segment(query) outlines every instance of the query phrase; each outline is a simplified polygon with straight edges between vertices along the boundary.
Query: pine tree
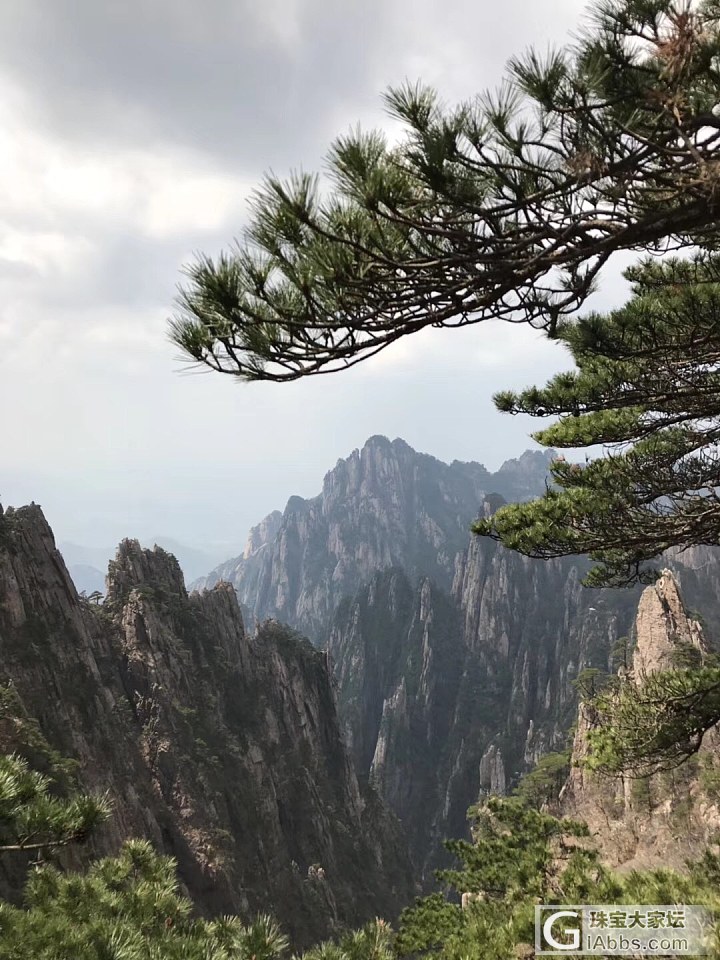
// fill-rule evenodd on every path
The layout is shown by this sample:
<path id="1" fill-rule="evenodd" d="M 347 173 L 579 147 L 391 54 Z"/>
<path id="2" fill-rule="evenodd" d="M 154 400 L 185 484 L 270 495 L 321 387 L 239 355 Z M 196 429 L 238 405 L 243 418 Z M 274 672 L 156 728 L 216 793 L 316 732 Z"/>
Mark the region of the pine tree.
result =
<path id="1" fill-rule="evenodd" d="M 430 955 L 441 960 L 503 960 L 534 955 L 534 908 L 537 903 L 568 904 L 694 904 L 707 906 L 717 918 L 720 905 L 716 884 L 720 869 L 717 853 L 710 851 L 684 875 L 671 870 L 634 871 L 621 876 L 602 865 L 584 825 L 528 808 L 518 799 L 491 798 L 485 805 L 471 809 L 473 841 L 447 844 L 461 860 L 461 868 L 439 874 L 454 896 L 467 895 L 464 908 L 437 894 L 420 900 L 401 916 L 395 950 L 400 957 Z M 712 958 L 720 958 L 720 946 L 716 940 L 708 955 Z"/>
<path id="2" fill-rule="evenodd" d="M 0 853 L 11 851 L 41 851 L 83 841 L 94 828 L 109 816 L 110 808 L 107 798 L 78 795 L 69 799 L 54 796 L 50 793 L 51 779 L 31 769 L 25 760 L 15 755 L 0 755 Z"/>
<path id="3" fill-rule="evenodd" d="M 553 484 L 539 500 L 500 507 L 492 517 L 478 521 L 472 529 L 526 555 L 545 558 L 587 553 L 596 563 L 585 583 L 620 586 L 653 580 L 657 574 L 654 562 L 666 549 L 720 543 L 720 257 L 706 253 L 689 260 L 647 261 L 627 272 L 634 289 L 627 305 L 606 315 L 592 314 L 561 325 L 557 333 L 574 357 L 577 370 L 554 377 L 545 387 L 499 394 L 495 400 L 499 410 L 558 420 L 533 436 L 545 446 L 567 448 L 604 446 L 605 455 L 581 464 L 560 457 L 551 464 Z M 707 731 L 720 721 L 720 666 L 716 658 L 706 657 L 702 663 L 687 662 L 634 683 L 628 672 L 603 691 L 589 690 L 597 724 L 590 736 L 590 763 L 599 771 L 644 775 L 679 765 L 698 750 Z"/>
<path id="4" fill-rule="evenodd" d="M 24 909 L 0 901 L 0 960 L 204 960 L 276 960 L 286 952 L 289 942 L 269 916 L 259 916 L 247 925 L 232 916 L 209 921 L 194 918 L 192 903 L 180 894 L 175 860 L 156 854 L 149 843 L 137 840 L 127 842 L 118 856 L 97 861 L 84 872 L 63 872 L 51 864 L 37 861 L 27 880 Z M 15 851 L 44 851 L 83 841 L 111 811 L 107 799 L 80 795 L 68 798 L 51 795 L 52 780 L 31 769 L 26 761 L 16 756 L 0 756 L 0 855 Z"/>
<path id="5" fill-rule="evenodd" d="M 522 777 L 514 792 L 518 797 L 530 806 L 537 809 L 543 809 L 546 805 L 556 801 L 570 771 L 571 759 L 571 751 L 569 747 L 565 751 L 551 752 L 541 757 L 536 766 Z"/>
<path id="6" fill-rule="evenodd" d="M 587 767 L 603 773 L 642 777 L 680 766 L 699 750 L 706 733 L 720 721 L 720 658 L 712 656 L 700 667 L 683 667 L 655 672 L 637 684 L 629 673 L 610 684 L 585 706 L 591 713 L 594 723 L 588 735 Z"/>
<path id="7" fill-rule="evenodd" d="M 560 321 L 584 303 L 609 257 L 616 251 L 706 247 L 718 242 L 718 188 L 720 5 L 717 0 L 603 0 L 591 7 L 588 27 L 578 43 L 542 56 L 534 51 L 511 61 L 505 83 L 498 91 L 449 109 L 434 91 L 421 85 L 390 90 L 384 99 L 392 118 L 403 123 L 406 133 L 398 145 L 389 145 L 381 133 L 356 131 L 335 140 L 327 160 L 334 191 L 322 196 L 316 176 L 298 174 L 284 182 L 270 175 L 255 197 L 251 223 L 240 246 L 214 260 L 203 256 L 189 267 L 171 337 L 188 356 L 218 371 L 251 379 L 284 380 L 344 369 L 429 326 L 463 326 L 491 317 L 528 322 L 555 332 Z"/>
<path id="8" fill-rule="evenodd" d="M 272 919 L 262 916 L 246 926 L 239 919 L 229 917 L 211 921 L 194 919 L 191 902 L 179 894 L 175 861 L 155 853 L 146 841 L 127 841 L 118 857 L 99 860 L 85 873 L 63 873 L 51 866 L 42 866 L 31 875 L 26 890 L 26 910 L 0 903 L 0 960 L 121 960 L 275 960 L 287 950 L 287 941 Z"/>
<path id="9" fill-rule="evenodd" d="M 345 934 L 336 942 L 326 942 L 302 954 L 302 960 L 395 960 L 394 945 L 395 936 L 391 927 L 383 919 L 376 919 L 359 930 Z"/>
<path id="10" fill-rule="evenodd" d="M 528 556 L 545 558 L 588 553 L 597 563 L 585 581 L 592 585 L 626 585 L 638 580 L 648 582 L 657 576 L 650 562 L 668 548 L 720 542 L 720 258 L 708 254 L 689 261 L 646 262 L 628 272 L 634 294 L 625 306 L 606 315 L 592 314 L 561 325 L 556 335 L 568 346 L 578 369 L 555 377 L 544 387 L 496 396 L 497 408 L 510 413 L 526 413 L 539 418 L 557 417 L 557 422 L 533 435 L 544 446 L 571 448 L 604 446 L 605 456 L 579 464 L 558 457 L 551 465 L 553 484 L 541 499 L 502 507 L 491 518 L 475 523 L 474 530 Z"/>

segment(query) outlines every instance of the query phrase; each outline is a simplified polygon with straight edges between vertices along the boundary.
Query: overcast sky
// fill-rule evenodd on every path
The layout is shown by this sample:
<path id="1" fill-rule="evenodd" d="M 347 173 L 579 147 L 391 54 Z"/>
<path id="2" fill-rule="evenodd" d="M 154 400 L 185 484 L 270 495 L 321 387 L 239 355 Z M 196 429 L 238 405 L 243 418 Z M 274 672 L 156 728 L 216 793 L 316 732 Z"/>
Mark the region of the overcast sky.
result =
<path id="1" fill-rule="evenodd" d="M 221 0 L 4 0 L 0 6 L 0 388 L 0 501 L 5 505 L 39 501 L 60 539 L 101 546 L 128 536 L 171 536 L 192 545 L 238 552 L 249 526 L 296 494 L 318 493 L 325 472 L 374 433 L 401 436 L 416 448 L 444 459 L 478 459 L 491 469 L 530 446 L 529 423 L 495 414 L 489 398 L 498 388 L 536 383 L 569 364 L 561 350 L 526 328 L 496 325 L 424 334 L 345 374 L 292 384 L 240 384 L 228 377 L 188 372 L 167 339 L 166 325 L 182 266 L 196 251 L 217 252 L 242 230 L 248 194 L 266 169 L 317 168 L 332 137 L 352 125 L 383 125 L 380 94 L 387 85 L 418 77 L 435 84 L 449 102 L 467 97 L 500 81 L 505 60 L 528 45 L 561 41 L 581 22 L 582 0 Z M 602 299 L 618 299 L 620 284 L 610 280 Z"/>

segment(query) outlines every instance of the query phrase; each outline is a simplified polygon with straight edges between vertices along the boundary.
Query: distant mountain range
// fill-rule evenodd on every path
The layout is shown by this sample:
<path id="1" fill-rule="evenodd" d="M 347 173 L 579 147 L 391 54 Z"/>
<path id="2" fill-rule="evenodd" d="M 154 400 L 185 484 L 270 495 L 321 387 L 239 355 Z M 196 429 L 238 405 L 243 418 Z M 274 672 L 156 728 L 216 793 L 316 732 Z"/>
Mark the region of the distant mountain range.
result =
<path id="1" fill-rule="evenodd" d="M 337 463 L 324 479 L 322 492 L 312 499 L 291 496 L 282 514 L 276 510 L 250 531 L 244 551 L 191 584 L 192 589 L 210 587 L 222 579 L 234 585 L 244 613 L 252 619 L 275 617 L 296 627 L 321 646 L 326 642 L 335 609 L 342 598 L 379 571 L 396 565 L 410 577 L 428 576 L 447 590 L 452 584 L 456 556 L 467 547 L 470 523 L 483 509 L 487 497 L 493 493 L 508 501 L 528 499 L 543 489 L 553 451 L 527 451 L 519 458 L 507 461 L 493 474 L 480 463 L 455 461 L 449 464 L 415 450 L 401 439 L 372 436 L 363 447 Z"/>

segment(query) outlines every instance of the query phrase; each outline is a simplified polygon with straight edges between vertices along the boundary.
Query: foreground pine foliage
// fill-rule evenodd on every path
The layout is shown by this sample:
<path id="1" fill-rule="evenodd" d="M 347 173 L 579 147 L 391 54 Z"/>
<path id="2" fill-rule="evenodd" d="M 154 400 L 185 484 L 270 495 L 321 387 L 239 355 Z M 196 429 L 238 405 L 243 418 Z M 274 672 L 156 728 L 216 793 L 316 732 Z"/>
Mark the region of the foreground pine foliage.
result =
<path id="1" fill-rule="evenodd" d="M 346 934 L 337 941 L 324 943 L 302 954 L 302 960 L 394 960 L 395 956 L 394 946 L 395 936 L 391 927 L 381 919 L 377 919 L 360 930 Z"/>
<path id="2" fill-rule="evenodd" d="M 460 865 L 438 875 L 446 891 L 419 900 L 401 916 L 397 932 L 381 919 L 307 951 L 299 960 L 391 960 L 429 955 L 446 960 L 499 960 L 532 955 L 535 903 L 646 903 L 707 905 L 720 916 L 720 856 L 711 850 L 685 874 L 664 870 L 619 875 L 601 865 L 583 824 L 554 817 L 530 806 L 525 796 L 506 799 L 494 798 L 471 810 L 472 840 L 447 842 Z M 0 960 L 276 960 L 289 954 L 289 942 L 273 919 L 263 915 L 248 923 L 234 917 L 207 920 L 195 917 L 192 903 L 181 894 L 174 860 L 157 854 L 146 841 L 128 841 L 117 856 L 99 860 L 82 873 L 62 870 L 48 863 L 38 863 L 29 874 L 22 908 L 0 902 Z M 5 799 L 5 826 L 20 825 L 17 835 L 27 836 L 27 822 L 33 822 L 33 836 L 46 836 L 48 849 L 59 836 L 63 843 L 77 824 L 77 810 L 93 808 L 89 798 L 57 799 L 45 806 L 40 802 L 50 785 L 16 757 L 0 758 L 0 795 Z M 720 940 L 709 957 L 720 959 Z M 12 815 L 8 815 L 7 797 L 13 797 Z"/>
<path id="3" fill-rule="evenodd" d="M 108 817 L 110 809 L 107 799 L 82 795 L 66 800 L 50 794 L 51 779 L 31 769 L 24 759 L 14 755 L 0 755 L 0 852 L 44 850 L 83 841 L 94 827 Z"/>
<path id="4" fill-rule="evenodd" d="M 146 841 L 137 840 L 126 843 L 118 856 L 97 861 L 85 873 L 64 872 L 46 860 L 53 850 L 83 841 L 111 812 L 109 800 L 80 794 L 69 797 L 53 795 L 58 786 L 16 755 L 0 756 L 0 855 L 18 855 L 27 850 L 36 859 L 27 879 L 23 908 L 0 902 L 0 960 L 230 960 L 272 960 L 287 950 L 288 941 L 272 918 L 261 916 L 248 925 L 233 917 L 207 921 L 194 918 L 192 902 L 180 894 L 174 859 L 158 855 Z"/>
<path id="5" fill-rule="evenodd" d="M 420 901 L 401 916 L 395 947 L 398 956 L 431 956 L 449 960 L 502 960 L 534 956 L 534 908 L 537 903 L 570 904 L 694 904 L 706 906 L 720 916 L 720 858 L 709 850 L 701 864 L 690 865 L 686 875 L 670 870 L 636 871 L 621 875 L 603 866 L 583 824 L 558 818 L 528 807 L 523 799 L 492 798 L 483 806 L 471 809 L 473 842 L 453 841 L 447 845 L 461 859 L 461 868 L 440 874 L 450 894 L 467 895 L 465 908 L 438 893 Z M 708 957 L 720 958 L 720 941 L 717 937 Z"/>
<path id="6" fill-rule="evenodd" d="M 26 890 L 26 909 L 19 909 L 6 904 L 0 905 L 0 959 L 5 960 L 137 960 L 273 960 L 285 951 L 288 942 L 272 919 L 261 916 L 247 926 L 235 917 L 209 921 L 193 919 L 191 902 L 179 893 L 175 862 L 170 858 L 157 855 L 145 840 L 127 842 L 118 857 L 99 860 L 85 874 L 63 873 L 51 866 L 43 866 L 31 873 Z"/>

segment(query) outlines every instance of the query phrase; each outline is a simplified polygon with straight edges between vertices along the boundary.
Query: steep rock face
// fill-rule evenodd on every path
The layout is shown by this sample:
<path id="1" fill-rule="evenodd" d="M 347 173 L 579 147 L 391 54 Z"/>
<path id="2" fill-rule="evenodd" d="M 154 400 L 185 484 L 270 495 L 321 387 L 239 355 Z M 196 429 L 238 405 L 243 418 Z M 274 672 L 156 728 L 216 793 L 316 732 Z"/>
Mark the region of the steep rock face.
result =
<path id="1" fill-rule="evenodd" d="M 458 559 L 452 592 L 444 591 L 423 577 L 414 588 L 397 568 L 377 575 L 340 606 L 330 635 L 329 651 L 335 664 L 341 712 L 357 770 L 375 785 L 405 825 L 419 870 L 427 882 L 443 859 L 442 839 L 466 834 L 466 809 L 485 793 L 506 791 L 543 752 L 560 746 L 575 715 L 576 701 L 572 682 L 586 666 L 607 669 L 610 651 L 616 639 L 629 629 L 637 595 L 630 591 L 588 591 L 579 584 L 583 571 L 576 562 L 535 563 L 486 541 L 475 538 Z"/>
<path id="2" fill-rule="evenodd" d="M 449 590 L 452 583 L 456 555 L 466 547 L 468 527 L 482 506 L 486 493 L 495 492 L 508 499 L 523 499 L 540 486 L 546 474 L 550 454 L 529 452 L 492 474 L 480 464 L 455 461 L 449 465 L 414 450 L 403 441 L 374 437 L 325 476 L 322 494 L 310 500 L 292 497 L 281 517 L 275 512 L 251 532 L 245 552 L 194 584 L 199 587 L 208 587 L 223 579 L 235 585 L 243 609 L 258 620 L 274 616 L 307 634 L 321 646 L 326 640 L 330 623 L 340 599 L 380 570 L 399 565 L 411 579 L 425 575 Z"/>
<path id="3" fill-rule="evenodd" d="M 607 863 L 627 870 L 666 866 L 683 867 L 685 861 L 701 854 L 720 828 L 720 763 L 718 756 L 720 734 L 716 727 L 706 734 L 698 755 L 674 770 L 642 779 L 601 777 L 583 766 L 588 750 L 588 736 L 595 722 L 591 707 L 581 703 L 573 746 L 571 772 L 560 799 L 562 813 L 587 822 Z M 634 628 L 634 646 L 629 681 L 638 684 L 655 672 L 673 668 L 679 647 L 692 647 L 705 655 L 709 647 L 700 623 L 689 616 L 681 596 L 676 575 L 666 569 L 657 582 L 644 591 L 639 603 Z"/>
<path id="4" fill-rule="evenodd" d="M 326 656 L 278 624 L 268 623 L 253 637 L 245 632 L 235 593 L 228 584 L 188 597 L 176 559 L 162 550 L 145 551 L 134 541 L 124 541 L 109 571 L 106 603 L 96 608 L 78 598 L 40 509 L 35 506 L 0 514 L 0 673 L 2 685 L 0 728 L 4 749 L 24 748 L 12 710 L 37 720 L 37 731 L 53 749 L 78 761 L 82 788 L 110 792 L 116 806 L 111 822 L 100 830 L 88 853 L 109 853 L 127 836 L 144 836 L 178 860 L 181 877 L 200 909 L 208 913 L 274 911 L 300 946 L 318 939 L 340 926 L 395 912 L 412 896 L 407 859 L 396 823 L 372 791 L 361 792 L 342 739 Z M 321 864 L 325 877 L 307 870 Z"/>
<path id="5" fill-rule="evenodd" d="M 542 494 L 550 455 L 527 452 L 492 475 L 478 464 L 445 464 L 416 453 L 403 442 L 374 438 L 327 475 L 322 495 L 310 501 L 292 497 L 284 514 L 274 514 L 251 533 L 245 555 L 212 575 L 232 581 L 243 603 L 258 617 L 272 614 L 314 632 L 313 640 L 328 647 L 336 672 L 341 719 L 359 777 L 373 783 L 404 823 L 421 876 L 428 881 L 443 856 L 442 839 L 466 833 L 466 810 L 482 794 L 510 789 L 544 752 L 563 748 L 578 707 L 574 681 L 585 668 L 610 669 L 612 647 L 631 630 L 640 590 L 589 590 L 580 585 L 588 564 L 572 558 L 549 562 L 532 561 L 467 533 L 473 516 L 496 508 L 500 502 Z M 690 606 L 720 628 L 715 600 L 720 584 L 718 553 L 697 548 L 668 559 L 680 573 Z"/>
<path id="6" fill-rule="evenodd" d="M 379 574 L 340 606 L 330 635 L 329 651 L 335 664 L 341 713 L 358 773 L 372 780 L 404 824 L 422 878 L 427 882 L 443 859 L 442 839 L 466 834 L 466 809 L 484 794 L 507 792 L 544 752 L 563 748 L 578 708 L 574 682 L 586 668 L 610 670 L 613 650 L 632 630 L 641 590 L 589 590 L 580 584 L 588 565 L 572 559 L 537 563 L 486 540 L 474 538 L 458 560 L 452 591 L 447 593 L 423 577 L 414 588 L 398 569 Z M 695 630 L 670 583 L 664 577 L 652 591 L 641 594 L 638 631 L 648 640 L 638 645 L 636 671 L 653 669 L 665 654 L 659 638 L 671 635 L 694 643 Z M 708 577 L 704 582 L 674 558 L 675 575 L 688 579 L 698 609 L 709 614 L 714 608 L 718 557 L 706 551 L 702 566 Z M 662 616 L 653 601 L 664 590 Z"/>

